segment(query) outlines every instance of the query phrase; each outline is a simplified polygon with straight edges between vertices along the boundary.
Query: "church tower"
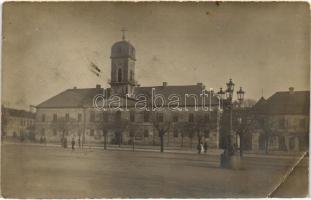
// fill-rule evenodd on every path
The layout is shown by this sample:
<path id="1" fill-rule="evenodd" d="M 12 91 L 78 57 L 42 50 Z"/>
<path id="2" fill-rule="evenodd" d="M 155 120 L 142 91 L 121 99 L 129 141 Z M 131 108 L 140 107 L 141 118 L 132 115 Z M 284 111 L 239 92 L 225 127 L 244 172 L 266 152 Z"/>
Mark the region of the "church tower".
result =
<path id="1" fill-rule="evenodd" d="M 111 49 L 111 78 L 110 82 L 111 88 L 111 95 L 117 95 L 124 96 L 127 94 L 132 95 L 134 91 L 134 88 L 136 84 L 135 77 L 135 48 L 129 42 L 125 40 L 125 36 L 124 32 L 127 30 L 122 29 L 122 41 L 119 41 L 114 44 Z"/>

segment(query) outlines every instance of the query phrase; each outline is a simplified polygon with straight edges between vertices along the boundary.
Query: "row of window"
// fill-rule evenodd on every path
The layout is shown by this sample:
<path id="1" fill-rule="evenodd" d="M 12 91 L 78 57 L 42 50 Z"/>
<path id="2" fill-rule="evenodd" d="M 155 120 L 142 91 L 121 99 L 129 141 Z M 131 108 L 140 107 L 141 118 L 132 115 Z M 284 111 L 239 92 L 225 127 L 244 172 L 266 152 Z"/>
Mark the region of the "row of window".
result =
<path id="1" fill-rule="evenodd" d="M 109 121 L 109 117 L 110 113 L 103 113 L 101 116 L 101 120 L 106 122 Z M 146 122 L 150 122 L 150 113 L 148 112 L 144 112 L 143 121 Z M 96 118 L 95 111 L 91 111 L 90 114 L 90 122 L 95 122 L 96 120 Z M 164 113 L 157 113 L 157 121 L 162 122 L 164 121 Z M 130 120 L 131 122 L 135 122 L 136 121 L 135 112 L 130 112 Z M 194 122 L 194 115 L 193 113 L 189 113 L 188 117 L 188 121 L 190 122 Z M 116 112 L 115 115 L 115 120 L 120 121 L 121 119 L 121 112 Z M 174 114 L 172 118 L 173 122 L 178 122 L 179 120 L 179 116 Z M 210 118 L 209 119 L 209 114 L 205 114 L 203 119 L 205 122 L 209 122 Z M 82 120 L 82 114 L 80 113 L 79 112 L 77 116 L 78 122 L 81 122 Z M 55 112 L 53 115 L 53 120 L 54 122 L 58 120 L 58 116 Z M 46 115 L 44 114 L 42 114 L 41 121 L 44 122 L 46 121 Z M 70 119 L 69 113 L 66 113 L 65 116 L 65 120 L 69 121 Z"/>
<path id="2" fill-rule="evenodd" d="M 283 128 L 288 128 L 290 127 L 289 122 L 290 121 L 286 120 L 283 118 L 284 119 L 279 119 L 278 126 L 280 128 L 285 129 Z M 307 125 L 306 119 L 299 119 L 298 126 L 300 128 L 306 128 L 306 123 Z"/>
<path id="3" fill-rule="evenodd" d="M 68 121 L 70 120 L 70 116 L 69 113 L 66 113 L 64 117 L 65 120 Z M 58 116 L 55 112 L 53 115 L 53 120 L 54 122 L 58 120 Z M 82 120 L 82 114 L 80 113 L 78 113 L 77 118 L 80 123 Z M 44 122 L 46 121 L 46 116 L 47 115 L 43 114 L 41 116 L 41 121 Z"/>
<path id="4" fill-rule="evenodd" d="M 20 121 L 20 125 L 23 126 L 30 126 L 34 123 L 33 122 L 32 120 L 21 119 Z"/>

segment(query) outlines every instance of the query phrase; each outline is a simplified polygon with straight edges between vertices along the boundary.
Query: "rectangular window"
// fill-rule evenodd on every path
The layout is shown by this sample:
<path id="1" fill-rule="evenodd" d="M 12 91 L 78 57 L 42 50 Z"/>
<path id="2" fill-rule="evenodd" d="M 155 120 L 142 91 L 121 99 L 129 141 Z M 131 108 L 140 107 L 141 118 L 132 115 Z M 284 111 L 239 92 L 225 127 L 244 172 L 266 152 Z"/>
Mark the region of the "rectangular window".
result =
<path id="1" fill-rule="evenodd" d="M 157 117 L 158 122 L 163 122 L 164 120 L 164 118 L 163 113 L 159 113 L 158 112 Z"/>
<path id="2" fill-rule="evenodd" d="M 94 129 L 91 129 L 90 132 L 90 136 L 94 136 Z"/>
<path id="3" fill-rule="evenodd" d="M 279 128 L 285 128 L 285 119 L 279 119 Z"/>
<path id="4" fill-rule="evenodd" d="M 95 113 L 96 112 L 92 111 L 90 113 L 90 121 L 93 122 L 95 121 Z"/>
<path id="5" fill-rule="evenodd" d="M 210 131 L 209 130 L 205 130 L 204 133 L 204 137 L 207 138 L 209 137 Z"/>
<path id="6" fill-rule="evenodd" d="M 55 112 L 53 115 L 53 121 L 56 122 L 57 120 L 57 114 Z"/>
<path id="7" fill-rule="evenodd" d="M 118 111 L 116 113 L 116 121 L 120 121 L 121 119 L 121 113 L 122 112 Z"/>
<path id="8" fill-rule="evenodd" d="M 135 121 L 135 113 L 134 112 L 130 112 L 130 121 L 133 122 Z"/>
<path id="9" fill-rule="evenodd" d="M 150 115 L 149 112 L 145 111 L 147 112 L 144 112 L 144 122 L 149 122 Z"/>
<path id="10" fill-rule="evenodd" d="M 78 122 L 81 122 L 82 120 L 82 114 L 80 113 L 78 113 Z"/>
<path id="11" fill-rule="evenodd" d="M 209 122 L 210 120 L 210 115 L 208 114 L 204 114 L 204 122 Z"/>
<path id="12" fill-rule="evenodd" d="M 193 113 L 189 113 L 189 117 L 188 121 L 190 122 L 194 122 L 194 114 Z"/>
<path id="13" fill-rule="evenodd" d="M 65 120 L 68 121 L 69 121 L 69 113 L 66 113 L 65 116 Z"/>
<path id="14" fill-rule="evenodd" d="M 129 130 L 131 131 L 129 133 L 130 137 L 134 137 L 135 134 L 133 130 Z"/>
<path id="15" fill-rule="evenodd" d="M 175 138 L 178 138 L 178 130 L 176 129 L 175 128 L 173 134 Z"/>
<path id="16" fill-rule="evenodd" d="M 109 117 L 108 113 L 105 113 L 104 111 L 103 116 L 103 120 L 104 122 L 108 122 L 109 118 Z"/>
<path id="17" fill-rule="evenodd" d="M 42 114 L 42 122 L 45 122 L 45 114 Z"/>
<path id="18" fill-rule="evenodd" d="M 305 120 L 306 119 L 300 119 L 299 124 L 300 129 L 301 128 L 305 128 L 305 123 L 306 125 Z"/>
<path id="19" fill-rule="evenodd" d="M 173 122 L 178 122 L 178 115 L 174 115 L 173 118 Z"/>
<path id="20" fill-rule="evenodd" d="M 144 135 L 145 139 L 147 137 L 149 137 L 149 131 L 148 130 L 144 130 Z"/>

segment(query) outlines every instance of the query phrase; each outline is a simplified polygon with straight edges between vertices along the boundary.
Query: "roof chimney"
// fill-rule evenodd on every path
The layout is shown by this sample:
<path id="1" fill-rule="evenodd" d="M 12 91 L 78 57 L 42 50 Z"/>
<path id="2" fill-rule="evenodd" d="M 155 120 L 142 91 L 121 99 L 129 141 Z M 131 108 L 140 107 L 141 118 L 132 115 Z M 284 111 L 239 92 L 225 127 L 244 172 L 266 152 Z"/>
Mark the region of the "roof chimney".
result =
<path id="1" fill-rule="evenodd" d="M 289 94 L 294 94 L 294 87 L 290 87 L 289 90 Z"/>
<path id="2" fill-rule="evenodd" d="M 196 85 L 202 88 L 203 89 L 205 89 L 205 85 L 201 82 L 197 83 Z"/>
<path id="3" fill-rule="evenodd" d="M 167 86 L 167 82 L 163 82 L 163 87 L 166 87 Z"/>
<path id="4" fill-rule="evenodd" d="M 100 84 L 96 84 L 96 88 L 99 89 L 101 88 L 101 85 Z"/>

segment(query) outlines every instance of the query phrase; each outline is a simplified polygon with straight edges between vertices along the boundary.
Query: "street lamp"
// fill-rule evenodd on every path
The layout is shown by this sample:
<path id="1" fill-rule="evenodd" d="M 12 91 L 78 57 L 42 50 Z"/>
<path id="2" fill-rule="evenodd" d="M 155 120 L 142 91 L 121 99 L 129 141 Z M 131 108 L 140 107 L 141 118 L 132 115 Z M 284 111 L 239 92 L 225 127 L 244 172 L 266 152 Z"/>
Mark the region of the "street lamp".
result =
<path id="1" fill-rule="evenodd" d="M 224 153 L 222 154 L 221 161 L 221 165 L 225 167 L 234 168 L 239 168 L 240 158 L 235 155 L 236 151 L 234 143 L 234 134 L 232 130 L 232 119 L 233 101 L 234 88 L 235 84 L 233 83 L 232 79 L 229 79 L 229 82 L 225 83 L 227 87 L 225 92 L 220 87 L 220 91 L 217 93 L 222 97 L 223 97 L 225 93 L 226 96 L 223 107 L 224 107 L 224 111 L 227 113 L 228 119 L 229 125 L 227 130 L 226 141 L 226 145 Z M 244 98 L 244 92 L 241 86 L 239 91 L 237 91 L 237 97 L 240 103 Z"/>
<path id="2" fill-rule="evenodd" d="M 239 100 L 239 107 L 244 99 L 245 90 L 244 92 L 242 89 L 242 87 L 240 87 L 240 88 L 237 92 L 238 102 Z"/>
<path id="3" fill-rule="evenodd" d="M 235 84 L 233 82 L 231 78 L 227 84 L 226 82 L 227 87 L 226 94 L 227 99 L 230 99 L 228 98 L 232 99 L 233 95 L 234 88 Z"/>
<path id="4" fill-rule="evenodd" d="M 220 98 L 222 106 L 223 108 L 223 101 L 225 94 L 225 93 L 221 87 L 219 92 L 217 92 L 217 93 Z M 220 108 L 220 105 L 219 106 Z"/>

